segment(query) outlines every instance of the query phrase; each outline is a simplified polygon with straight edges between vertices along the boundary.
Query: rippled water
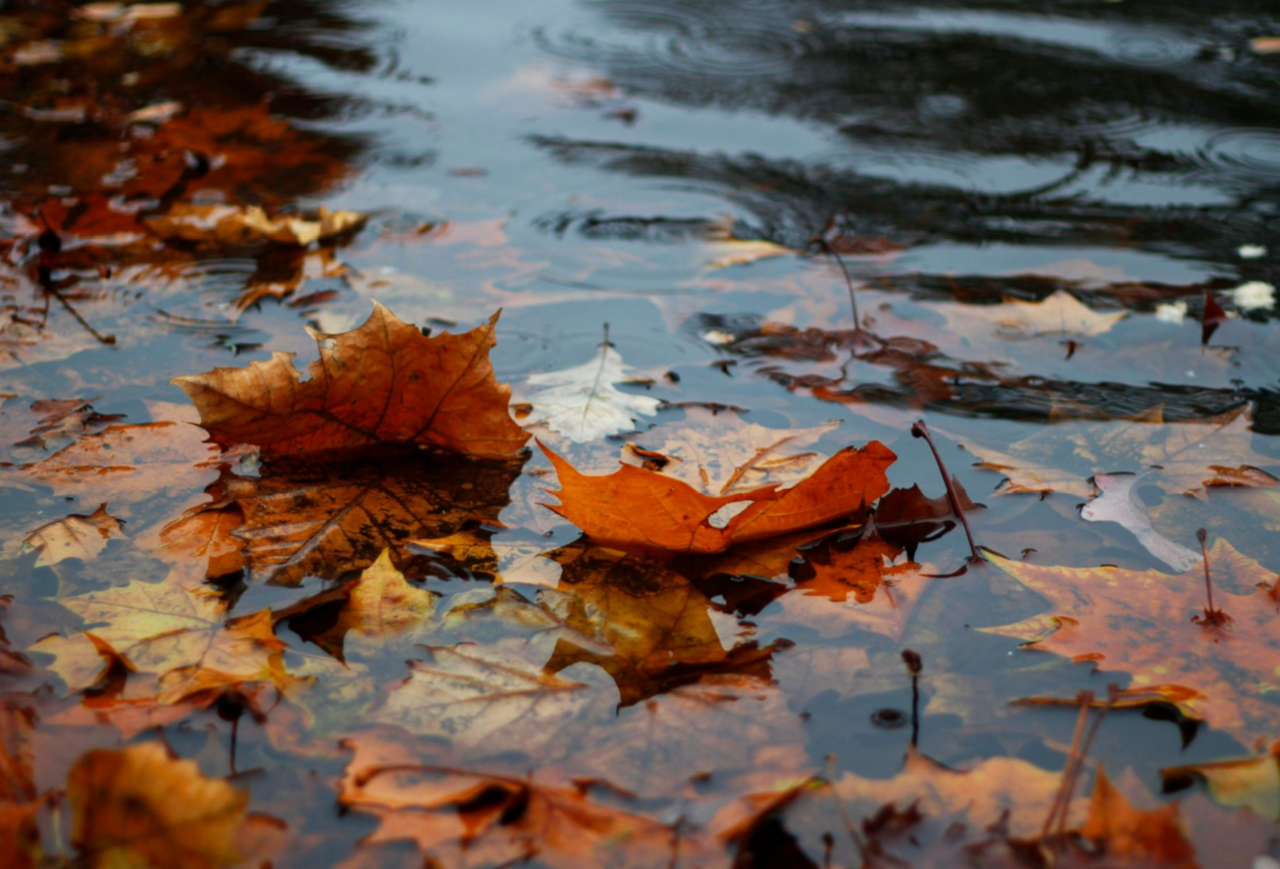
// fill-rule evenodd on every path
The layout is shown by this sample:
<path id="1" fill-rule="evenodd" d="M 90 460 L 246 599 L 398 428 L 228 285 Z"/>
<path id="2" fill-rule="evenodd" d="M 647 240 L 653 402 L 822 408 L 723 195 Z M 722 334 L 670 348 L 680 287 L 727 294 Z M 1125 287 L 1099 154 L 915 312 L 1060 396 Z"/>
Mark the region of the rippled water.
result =
<path id="1" fill-rule="evenodd" d="M 1251 403 L 1255 450 L 1280 465 L 1280 358 L 1275 309 L 1232 307 L 1232 288 L 1280 276 L 1280 55 L 1256 52 L 1249 40 L 1280 33 L 1280 4 L 1263 2 L 960 2 L 597 0 L 348 3 L 278 0 L 257 26 L 209 42 L 201 68 L 147 93 L 197 106 L 263 98 L 296 129 L 310 160 L 244 177 L 245 202 L 354 209 L 373 218 L 338 254 L 355 276 L 338 280 L 321 261 L 278 252 L 175 250 L 149 258 L 129 254 L 77 304 L 81 316 L 116 343 L 106 346 L 65 320 L 6 357 L 0 392 L 33 398 L 102 395 L 95 408 L 141 422 L 184 400 L 169 378 L 286 351 L 315 356 L 303 324 L 334 333 L 362 322 L 375 297 L 408 321 L 469 325 L 504 307 L 495 364 L 518 391 L 528 374 L 575 365 L 593 356 L 604 332 L 630 365 L 658 377 L 650 394 L 663 400 L 735 404 L 776 427 L 844 420 L 824 449 L 878 437 L 900 454 L 892 481 L 942 491 L 929 452 L 909 436 L 909 422 L 922 414 L 940 435 L 950 467 L 986 509 L 974 522 L 978 541 L 1010 554 L 1035 546 L 1045 564 L 1158 566 L 1122 528 L 1080 521 L 1072 497 L 994 496 L 999 475 L 973 469 L 960 443 L 1002 449 L 1070 419 L 1117 418 L 1155 411 L 1189 425 Z M 969 625 L 1011 622 L 1037 611 L 1033 596 L 987 576 L 937 585 L 903 643 L 922 649 L 929 678 L 921 744 L 947 764 L 1011 752 L 1056 770 L 1074 720 L 1067 712 L 1012 710 L 1006 701 L 1035 692 L 1071 695 L 1089 679 L 1067 663 L 1028 662 L 1008 639 L 974 633 Z M 794 693 L 795 712 L 807 712 L 807 753 L 864 775 L 890 776 L 900 760 L 903 733 L 874 725 L 871 713 L 908 702 L 895 645 L 872 638 L 872 671 L 851 695 Z M 11 111 L 0 118 L 6 160 L 0 179 L 11 234 L 24 207 L 48 195 L 96 189 L 98 179 L 56 150 L 78 127 Z M 1155 790 L 1160 766 L 1251 750 L 1210 729 L 1185 748 L 1178 727 L 1116 714 L 1094 751 L 1113 768 L 1131 766 Z M 1039 300 L 1064 287 L 1098 312 L 1128 313 L 1113 329 L 1073 341 L 949 325 L 1006 299 Z M 1259 521 L 1258 493 L 1233 492 L 1159 512 L 1159 530 L 1193 547 L 1195 527 L 1207 526 L 1275 570 L 1280 547 Z M 842 270 L 811 242 L 825 231 L 839 234 L 864 323 L 898 352 L 859 356 Z M 798 252 L 717 270 L 714 240 L 726 231 Z M 548 533 L 547 548 L 576 536 L 529 506 L 537 484 L 525 477 L 503 521 Z M 759 639 L 839 646 L 856 640 L 772 628 L 768 602 L 732 615 L 756 620 Z M 65 510 L 26 492 L 6 497 L 6 522 L 15 526 Z M 954 532 L 921 551 L 945 573 L 962 565 L 965 543 Z M 1203 346 L 1200 319 L 1207 289 L 1233 314 Z M 814 330 L 805 350 L 761 336 L 767 323 Z M 276 282 L 288 290 L 244 306 L 246 290 Z M 1076 457 L 1078 475 L 1139 467 L 1095 467 Z M 15 72 L 36 82 L 45 66 Z"/>

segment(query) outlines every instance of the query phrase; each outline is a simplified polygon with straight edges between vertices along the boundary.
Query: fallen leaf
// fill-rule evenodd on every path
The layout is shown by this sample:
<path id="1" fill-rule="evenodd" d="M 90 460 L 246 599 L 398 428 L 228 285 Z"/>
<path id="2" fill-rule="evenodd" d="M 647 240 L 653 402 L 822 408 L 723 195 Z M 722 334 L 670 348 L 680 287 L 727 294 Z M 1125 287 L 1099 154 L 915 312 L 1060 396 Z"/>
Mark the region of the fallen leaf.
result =
<path id="1" fill-rule="evenodd" d="M 1104 769 L 1099 768 L 1090 801 L 1087 819 L 1079 834 L 1092 844 L 1099 863 L 1108 866 L 1154 866 L 1196 869 L 1195 848 L 1187 841 L 1177 804 L 1173 804 L 1152 810 L 1137 809 L 1112 785 Z"/>
<path id="2" fill-rule="evenodd" d="M 981 630 L 1023 640 L 1027 649 L 1050 651 L 1112 671 L 1130 672 L 1135 688 L 1151 691 L 1159 686 L 1170 685 L 1183 713 L 1248 741 L 1269 729 L 1275 707 L 1268 697 L 1280 687 L 1275 667 L 1280 641 L 1274 629 L 1277 605 L 1263 589 L 1246 594 L 1233 593 L 1230 588 L 1250 588 L 1275 575 L 1219 538 L 1208 555 L 1214 581 L 1214 603 L 1234 621 L 1232 628 L 1192 621 L 1206 611 L 1204 572 L 1199 565 L 1182 574 L 1172 576 L 1156 571 L 1133 571 L 1113 567 L 1071 568 L 1016 562 L 987 552 L 988 560 L 1052 603 L 1052 612 L 1014 624 Z M 1150 703 L 1163 702 L 1161 695 L 1153 692 Z"/>
<path id="3" fill-rule="evenodd" d="M 1234 808 L 1247 807 L 1269 822 L 1280 822 L 1280 742 L 1273 744 L 1270 751 L 1258 756 L 1179 766 L 1162 769 L 1161 775 L 1167 784 L 1181 783 L 1188 779 L 1198 779 L 1205 783 L 1212 798 L 1220 804 Z"/>
<path id="4" fill-rule="evenodd" d="M 521 778 L 467 771 L 450 765 L 423 763 L 422 755 L 406 745 L 359 736 L 345 741 L 343 746 L 354 752 L 339 786 L 339 803 L 377 817 L 380 825 L 363 843 L 403 840 L 414 841 L 429 862 L 450 865 L 501 866 L 523 861 L 535 853 L 541 865 L 564 868 L 629 866 L 662 869 L 671 865 L 674 829 L 648 818 L 592 802 L 584 788 L 556 787 Z M 682 859 L 692 856 L 687 847 L 680 851 Z"/>
<path id="5" fill-rule="evenodd" d="M 83 852 L 91 869 L 142 866 L 158 869 L 220 869 L 239 860 L 233 838 L 244 817 L 249 795 L 224 781 L 204 777 L 193 761 L 172 759 L 159 743 L 145 743 L 118 750 L 94 750 L 81 757 L 69 773 L 67 791 L 72 810 L 71 842 Z"/>
<path id="6" fill-rule="evenodd" d="M 713 412 L 704 408 L 689 407 L 683 424 L 654 430 L 641 436 L 646 445 L 643 451 L 624 451 L 623 462 L 659 472 L 666 476 L 681 480 L 701 493 L 717 496 L 729 495 L 770 485 L 783 486 L 799 482 L 818 468 L 824 459 L 820 454 L 804 449 L 838 427 L 839 423 L 803 429 L 774 429 L 747 422 L 735 411 Z M 659 463 L 649 453 L 660 454 Z"/>
<path id="7" fill-rule="evenodd" d="M 874 440 L 861 449 L 846 448 L 825 462 L 817 471 L 791 487 L 781 490 L 775 485 L 727 496 L 706 496 L 679 480 L 625 465 L 611 475 L 590 477 L 580 474 L 564 458 L 541 446 L 556 470 L 562 489 L 550 492 L 562 503 L 548 507 L 600 542 L 693 553 L 720 553 L 735 543 L 764 538 L 820 525 L 865 509 L 889 488 L 883 471 L 897 458 L 893 452 Z M 710 520 L 723 508 L 739 502 L 747 506 L 718 526 Z"/>
<path id="8" fill-rule="evenodd" d="M 706 269 L 711 270 L 719 270 L 739 265 L 747 265 L 761 260 L 783 256 L 796 256 L 799 252 L 794 249 L 763 240 L 727 238 L 709 240 L 703 244 L 704 255 L 709 260 Z"/>
<path id="9" fill-rule="evenodd" d="M 218 443 L 248 443 L 258 445 L 266 457 L 291 456 L 355 450 L 377 444 L 430 446 L 483 457 L 503 458 L 515 455 L 529 438 L 508 415 L 510 387 L 498 383 L 487 355 L 495 343 L 496 313 L 486 325 L 460 335 L 445 333 L 429 338 L 377 303 L 368 320 L 357 329 L 334 335 L 313 333 L 320 347 L 320 359 L 309 366 L 310 380 L 303 381 L 292 363 L 292 354 L 276 352 L 269 362 L 256 362 L 246 369 L 216 369 L 209 373 L 175 379 L 200 410 L 202 425 Z"/>
<path id="10" fill-rule="evenodd" d="M 362 226 L 368 216 L 346 211 L 330 211 L 321 205 L 315 220 L 289 216 L 270 217 L 261 206 L 204 205 L 177 202 L 165 214 L 145 219 L 147 226 L 161 238 L 201 242 L 207 241 L 225 245 L 235 245 L 262 240 L 305 247 L 315 242 L 332 238 Z"/>
<path id="11" fill-rule="evenodd" d="M 1189 570 L 1201 561 L 1201 556 L 1188 548 L 1176 543 L 1155 530 L 1144 506 L 1138 497 L 1135 486 L 1147 476 L 1127 474 L 1097 474 L 1092 481 L 1100 493 L 1081 508 L 1080 515 L 1088 522 L 1115 522 L 1130 531 L 1148 552 L 1174 570 L 1181 572 Z"/>
<path id="12" fill-rule="evenodd" d="M 41 805 L 34 781 L 34 759 L 31 745 L 36 723 L 35 712 L 29 705 L 12 701 L 0 693 L 0 803 L 0 865 L 14 869 L 34 869 L 43 863 L 40 837 L 36 814 Z"/>
<path id="13" fill-rule="evenodd" d="M 804 553 L 804 562 L 794 568 L 795 590 L 779 599 L 781 620 L 811 627 L 824 636 L 842 636 L 852 629 L 869 630 L 898 640 L 903 636 L 912 609 L 928 579 L 922 575 L 922 567 L 910 561 L 898 562 L 903 550 L 887 543 L 877 534 L 865 534 L 852 546 L 834 541 Z"/>
<path id="14" fill-rule="evenodd" d="M 949 328 L 962 335 L 973 335 L 982 331 L 983 327 L 994 328 L 998 337 L 1013 338 L 1025 338 L 1039 335 L 1072 334 L 1092 337 L 1108 332 L 1120 320 L 1126 316 L 1126 312 L 1100 313 L 1091 309 L 1066 290 L 1059 290 L 1037 303 L 1011 298 L 999 305 L 949 305 L 944 308 Z"/>
<path id="15" fill-rule="evenodd" d="M 624 364 L 621 355 L 608 342 L 602 346 L 599 358 L 561 371 L 531 374 L 526 382 L 537 390 L 529 397 L 534 410 L 521 423 L 526 426 L 542 424 L 578 443 L 584 443 L 633 428 L 637 417 L 653 415 L 662 403 L 647 396 L 623 392 L 614 386 L 633 376 L 634 371 Z"/>
<path id="16" fill-rule="evenodd" d="M 106 504 L 102 504 L 90 515 L 73 514 L 45 525 L 30 534 L 24 542 L 24 546 L 41 551 L 35 566 L 56 564 L 68 558 L 75 558 L 85 561 L 94 560 L 105 548 L 108 540 L 113 536 L 123 537 L 123 523 L 106 512 Z"/>
<path id="17" fill-rule="evenodd" d="M 1207 487 L 1224 486 L 1272 487 L 1280 484 L 1274 476 L 1254 466 L 1274 463 L 1273 459 L 1252 450 L 1252 408 L 1247 405 L 1201 421 L 1166 423 L 1160 407 L 1128 419 L 1111 422 L 1064 422 L 1012 445 L 1007 454 L 980 447 L 969 447 L 980 460 L 974 467 L 1003 473 L 1007 478 L 996 490 L 996 494 L 1064 492 L 1086 498 L 1094 494 L 1086 479 L 1107 467 L 1121 471 L 1141 472 L 1153 468 L 1160 471 L 1150 479 L 1171 493 L 1203 497 Z M 1056 452 L 1065 439 L 1074 444 L 1073 462 L 1084 463 L 1081 473 L 1058 469 L 1042 460 Z"/>
<path id="18" fill-rule="evenodd" d="M 71 692 L 87 688 L 101 678 L 103 654 L 114 655 L 131 671 L 156 677 L 138 693 L 155 694 L 161 703 L 175 703 L 202 691 L 263 679 L 282 688 L 290 683 L 279 656 L 286 646 L 273 634 L 273 618 L 270 609 L 228 620 L 226 600 L 209 589 L 189 589 L 173 583 L 150 583 L 134 580 L 129 585 L 62 599 L 61 604 L 81 617 L 90 626 L 85 635 L 64 638 L 55 634 L 34 644 L 33 650 L 55 655 L 50 669 L 60 676 Z"/>
<path id="19" fill-rule="evenodd" d="M 410 584 L 392 562 L 389 548 L 353 582 L 335 622 L 323 635 L 309 637 L 340 659 L 345 659 L 344 650 L 353 647 L 366 651 L 375 651 L 407 645 L 434 617 L 437 594 Z"/>

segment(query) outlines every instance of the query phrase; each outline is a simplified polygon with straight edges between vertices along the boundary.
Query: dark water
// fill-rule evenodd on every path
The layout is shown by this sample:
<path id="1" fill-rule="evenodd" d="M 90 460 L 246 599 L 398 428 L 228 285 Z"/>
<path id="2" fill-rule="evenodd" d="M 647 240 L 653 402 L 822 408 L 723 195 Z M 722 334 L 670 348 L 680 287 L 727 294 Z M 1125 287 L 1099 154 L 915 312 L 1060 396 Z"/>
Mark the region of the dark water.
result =
<path id="1" fill-rule="evenodd" d="M 174 418 L 185 399 L 169 378 L 293 350 L 304 362 L 316 352 L 302 325 L 334 333 L 362 323 L 375 297 L 408 321 L 471 325 L 503 306 L 495 365 L 519 392 L 526 376 L 592 359 L 604 330 L 628 364 L 653 377 L 655 399 L 737 405 L 767 427 L 844 423 L 818 444 L 827 451 L 877 438 L 899 453 L 891 481 L 942 493 L 936 466 L 909 422 L 926 418 L 951 469 L 985 510 L 973 516 L 978 542 L 1011 556 L 1033 547 L 1042 563 L 1160 568 L 1123 527 L 1080 520 L 1077 496 L 995 495 L 1002 475 L 972 468 L 973 455 L 1037 438 L 1045 456 L 1082 480 L 1102 471 L 1143 471 L 1140 456 L 1081 453 L 1065 426 L 1155 413 L 1190 426 L 1247 406 L 1260 467 L 1280 474 L 1280 353 L 1274 304 L 1251 307 L 1235 287 L 1280 278 L 1280 54 L 1259 53 L 1249 40 L 1280 34 L 1280 4 L 1257 2 L 734 2 L 595 0 L 348 3 L 278 0 L 242 28 L 203 26 L 152 56 L 141 43 L 89 57 L 7 65 L 0 190 L 6 231 L 17 241 L 7 261 L 1 390 L 22 400 L 99 396 L 94 409 L 136 422 Z M 988 569 L 931 584 L 902 639 L 797 624 L 766 591 L 704 588 L 718 615 L 763 645 L 784 638 L 802 649 L 866 649 L 867 669 L 812 689 L 801 665 L 777 664 L 774 674 L 816 769 L 832 753 L 839 769 L 885 778 L 897 771 L 907 733 L 875 725 L 872 713 L 910 704 L 899 651 L 910 646 L 925 656 L 921 749 L 948 765 L 1008 754 L 1059 770 L 1075 715 L 1010 707 L 1007 701 L 1032 694 L 1067 696 L 1126 677 L 1019 650 L 1015 640 L 974 631 L 1043 612 L 1037 597 Z M 22 270 L 34 254 L 32 207 L 101 196 L 147 211 L 171 198 L 283 208 L 323 205 L 371 214 L 369 224 L 335 250 L 348 276 L 328 275 L 320 256 L 260 247 L 124 246 L 71 220 L 63 226 L 69 249 L 105 248 L 110 278 L 74 262 L 75 316 L 55 303 L 39 326 L 23 326 L 47 303 Z M 233 184 L 193 179 L 175 193 L 182 166 L 152 185 L 150 169 L 116 165 L 124 113 L 168 100 L 234 113 L 266 102 L 290 132 L 269 143 L 240 132 L 244 151 L 268 154 L 258 169 L 240 150 Z M 1218 489 L 1200 500 L 1146 490 L 1156 529 L 1191 549 L 1200 526 L 1275 570 L 1280 564 L 1274 492 Z M 1107 720 L 1092 757 L 1159 792 L 1159 767 L 1248 753 L 1253 747 L 1208 726 L 1196 733 L 1127 712 Z M 1065 288 L 1096 312 L 1128 315 L 1093 335 L 1008 335 L 980 314 L 1009 298 L 1035 302 Z M 96 564 L 30 581 L 15 568 L 0 592 L 57 595 L 163 572 L 132 547 L 113 544 Z M 577 535 L 536 506 L 538 455 L 514 485 L 499 537 L 552 549 Z M 99 502 L 88 489 L 71 504 L 46 491 L 7 489 L 5 539 Z M 183 507 L 199 503 L 214 474 L 160 500 L 125 504 L 131 536 L 140 541 Z M 296 761 L 261 737 L 245 737 L 265 773 L 253 786 L 265 812 L 286 798 Z M 77 33 L 64 7 L 30 3 L 6 13 L 68 46 Z M 715 269 L 725 228 L 736 238 L 774 242 L 797 252 Z M 812 239 L 840 239 L 864 326 L 884 343 L 876 353 L 856 341 L 842 269 Z M 961 568 L 968 548 L 956 530 L 919 548 L 918 560 L 947 575 Z M 309 858 L 337 864 L 371 823 L 349 815 Z M 197 718 L 168 737 L 214 772 L 217 741 Z M 1207 289 L 1231 315 L 1203 344 L 1201 324 Z M 239 306 L 245 292 L 272 283 L 296 285 L 286 299 Z M 243 610 L 287 599 L 284 591 L 253 584 Z M 404 675 L 400 657 L 369 663 L 388 684 Z M 442 593 L 485 593 L 433 571 Z M 315 758 L 320 780 L 332 782 L 342 762 Z M 332 792 L 319 790 L 305 804 L 333 812 Z M 569 456 L 597 462 L 602 454 L 584 446 Z M 85 117 L 49 114 L 84 104 Z M 298 633 L 281 635 L 318 658 Z"/>

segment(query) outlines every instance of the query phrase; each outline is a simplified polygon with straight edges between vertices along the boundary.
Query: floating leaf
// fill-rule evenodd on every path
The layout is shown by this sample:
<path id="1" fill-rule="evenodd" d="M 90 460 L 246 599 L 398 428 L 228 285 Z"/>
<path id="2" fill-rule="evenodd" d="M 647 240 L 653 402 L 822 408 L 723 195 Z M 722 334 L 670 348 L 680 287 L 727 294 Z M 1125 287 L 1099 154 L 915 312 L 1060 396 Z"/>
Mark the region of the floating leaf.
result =
<path id="1" fill-rule="evenodd" d="M 529 397 L 534 410 L 522 421 L 525 426 L 542 424 L 578 443 L 584 443 L 633 428 L 636 418 L 655 414 L 661 402 L 647 396 L 623 392 L 614 386 L 632 377 L 633 373 L 613 347 L 605 343 L 598 359 L 560 371 L 532 374 L 526 382 L 537 390 Z"/>

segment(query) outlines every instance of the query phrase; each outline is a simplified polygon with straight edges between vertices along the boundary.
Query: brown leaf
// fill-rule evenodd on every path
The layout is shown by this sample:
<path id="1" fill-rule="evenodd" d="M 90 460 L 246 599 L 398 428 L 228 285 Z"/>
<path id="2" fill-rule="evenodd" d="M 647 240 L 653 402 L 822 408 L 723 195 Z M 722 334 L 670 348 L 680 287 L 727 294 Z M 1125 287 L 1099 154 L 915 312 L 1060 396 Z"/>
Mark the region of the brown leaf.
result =
<path id="1" fill-rule="evenodd" d="M 1101 857 L 1100 862 L 1109 867 L 1155 866 L 1194 869 L 1198 866 L 1193 847 L 1186 839 L 1177 804 L 1169 805 L 1153 810 L 1136 809 L 1110 782 L 1103 768 L 1099 768 L 1090 802 L 1088 817 L 1079 834 L 1091 842 Z"/>
<path id="2" fill-rule="evenodd" d="M 529 438 L 507 413 L 511 387 L 498 383 L 488 356 L 495 342 L 496 313 L 486 325 L 460 335 L 443 333 L 430 339 L 377 303 L 369 319 L 355 330 L 333 335 L 315 333 L 321 357 L 309 367 L 310 379 L 303 381 L 291 362 L 292 354 L 276 353 L 269 362 L 253 362 L 248 369 L 224 369 L 175 379 L 200 410 L 202 424 L 219 443 L 250 443 L 259 446 L 266 457 L 293 456 L 352 450 L 379 444 L 431 446 L 492 459 L 514 456 Z"/>
<path id="3" fill-rule="evenodd" d="M 1229 807 L 1248 807 L 1261 817 L 1273 823 L 1280 822 L 1280 742 L 1276 742 L 1267 753 L 1256 756 L 1166 768 L 1161 770 L 1161 775 L 1167 783 L 1178 783 L 1190 778 L 1202 780 L 1215 801 Z"/>
<path id="4" fill-rule="evenodd" d="M 1203 720 L 1246 741 L 1271 730 L 1275 707 L 1269 695 L 1280 688 L 1275 662 L 1280 654 L 1280 639 L 1275 632 L 1276 604 L 1263 589 L 1240 595 L 1227 590 L 1232 587 L 1252 587 L 1274 575 L 1220 538 L 1208 554 L 1215 581 L 1214 601 L 1235 623 L 1229 627 L 1193 622 L 1193 617 L 1204 617 L 1206 598 L 1203 568 L 1199 565 L 1182 574 L 1172 576 L 1156 571 L 1133 571 L 1113 567 L 1071 568 L 1017 562 L 988 553 L 988 559 L 1029 588 L 1052 601 L 1051 612 L 1010 625 L 982 630 L 1024 640 L 1027 648 L 1048 651 L 1105 668 L 1132 673 L 1134 687 L 1151 693 L 1149 703 L 1162 703 L 1174 698 L 1185 715 Z M 1155 692 L 1158 686 L 1171 686 L 1168 692 Z"/>
<path id="5" fill-rule="evenodd" d="M 69 775 L 67 791 L 72 810 L 72 842 L 87 856 L 87 865 L 95 869 L 138 865 L 162 869 L 220 869 L 238 860 L 233 838 L 244 817 L 249 795 L 223 781 L 203 776 L 193 761 L 172 759 L 159 743 L 146 743 L 118 750 L 93 750 L 79 759 Z"/>
<path id="6" fill-rule="evenodd" d="M 339 659 L 345 659 L 345 648 L 352 646 L 367 651 L 378 651 L 411 643 L 416 636 L 431 625 L 439 594 L 411 585 L 393 563 L 388 549 L 353 582 L 334 625 L 322 634 L 308 637 Z"/>
<path id="7" fill-rule="evenodd" d="M 102 552 L 110 538 L 123 536 L 123 523 L 106 512 L 105 502 L 90 515 L 74 514 L 44 525 L 30 534 L 23 543 L 28 548 L 41 550 L 36 566 L 56 564 L 68 558 L 74 558 L 86 561 L 93 560 Z"/>
<path id="8" fill-rule="evenodd" d="M 591 477 L 580 474 L 564 458 L 541 446 L 555 467 L 562 489 L 550 492 L 561 500 L 560 506 L 548 506 L 599 542 L 692 553 L 717 553 L 736 543 L 759 539 L 821 525 L 863 510 L 889 489 L 884 471 L 897 457 L 876 440 L 861 449 L 847 448 L 826 461 L 817 471 L 790 488 L 779 490 L 776 485 L 727 496 L 706 496 L 683 482 L 626 465 L 609 476 Z M 711 520 L 722 509 L 735 502 L 747 505 L 729 520 L 716 525 Z"/>
<path id="9" fill-rule="evenodd" d="M 415 842 L 430 862 L 442 865 L 508 866 L 536 854 L 540 865 L 568 868 L 629 866 L 662 869 L 671 865 L 674 830 L 651 819 L 592 802 L 584 789 L 551 786 L 524 778 L 509 777 L 423 762 L 422 754 L 403 744 L 362 736 L 343 742 L 354 753 L 340 785 L 339 803 L 378 817 L 379 829 L 363 841 L 368 844 L 405 839 Z M 687 847 L 681 850 L 681 858 L 692 857 Z"/>
<path id="10" fill-rule="evenodd" d="M 259 206 L 205 205 L 178 203 L 163 215 L 146 219 L 147 225 L 160 238 L 215 242 L 220 245 L 237 245 L 255 241 L 268 241 L 305 247 L 316 241 L 327 240 L 362 226 L 368 217 L 352 212 L 341 211 L 331 212 L 322 206 L 314 220 L 290 216 L 271 217 Z"/>

